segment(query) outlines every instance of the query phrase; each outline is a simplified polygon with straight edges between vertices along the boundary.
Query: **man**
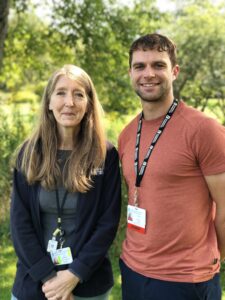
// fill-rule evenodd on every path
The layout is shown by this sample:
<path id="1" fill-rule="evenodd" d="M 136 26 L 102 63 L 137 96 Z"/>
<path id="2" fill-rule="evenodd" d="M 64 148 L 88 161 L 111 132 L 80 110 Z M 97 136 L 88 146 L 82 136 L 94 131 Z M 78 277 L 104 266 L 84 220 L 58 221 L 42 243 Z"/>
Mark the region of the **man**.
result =
<path id="1" fill-rule="evenodd" d="M 122 290 L 123 300 L 221 300 L 221 292 L 219 278 L 220 260 L 225 258 L 225 130 L 222 125 L 198 111 L 175 99 L 173 93 L 173 81 L 178 77 L 179 67 L 176 62 L 176 47 L 172 41 L 160 34 L 149 34 L 138 38 L 130 47 L 130 76 L 133 88 L 140 98 L 143 112 L 127 125 L 119 137 L 119 152 L 124 176 L 128 189 L 128 211 L 126 237 L 123 245 L 120 263 L 122 278 Z"/>

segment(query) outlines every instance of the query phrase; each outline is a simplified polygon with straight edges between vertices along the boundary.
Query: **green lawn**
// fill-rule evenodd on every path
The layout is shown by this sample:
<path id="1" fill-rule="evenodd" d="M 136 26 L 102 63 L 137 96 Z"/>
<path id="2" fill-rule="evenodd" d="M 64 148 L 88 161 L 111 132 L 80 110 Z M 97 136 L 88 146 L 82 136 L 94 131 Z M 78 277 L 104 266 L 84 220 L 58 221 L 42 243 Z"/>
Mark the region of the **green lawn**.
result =
<path id="1" fill-rule="evenodd" d="M 15 266 L 16 260 L 14 250 L 10 242 L 6 237 L 1 238 L 0 253 L 1 254 L 0 259 L 0 300 L 10 300 L 10 296 L 12 283 L 15 272 Z M 113 264 L 113 268 L 115 280 L 115 285 L 112 290 L 111 297 L 110 295 L 110 300 L 121 300 L 120 282 L 121 282 L 120 278 L 118 262 L 119 254 L 118 239 L 112 248 L 110 252 Z M 225 266 L 224 264 L 221 273 L 223 291 L 223 295 L 222 300 L 225 300 Z"/>
<path id="2" fill-rule="evenodd" d="M 4 239 L 2 244 L 2 240 L 1 238 L 0 253 L 0 299 L 3 300 L 10 300 L 11 288 L 15 272 L 15 269 L 16 259 L 14 250 L 12 246 L 9 242 Z"/>

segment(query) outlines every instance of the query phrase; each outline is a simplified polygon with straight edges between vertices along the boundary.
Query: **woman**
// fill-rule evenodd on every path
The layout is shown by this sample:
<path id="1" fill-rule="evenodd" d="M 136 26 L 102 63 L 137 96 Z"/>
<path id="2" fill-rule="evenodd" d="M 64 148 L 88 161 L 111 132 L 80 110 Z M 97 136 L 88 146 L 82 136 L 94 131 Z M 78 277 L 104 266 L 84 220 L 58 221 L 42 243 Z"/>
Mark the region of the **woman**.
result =
<path id="1" fill-rule="evenodd" d="M 110 143 L 106 143 L 101 122 L 101 108 L 92 81 L 85 71 L 73 65 L 66 65 L 53 74 L 49 80 L 43 96 L 40 118 L 37 128 L 29 139 L 23 143 L 18 153 L 14 171 L 11 207 L 11 230 L 13 242 L 18 258 L 17 271 L 12 293 L 12 299 L 25 300 L 38 300 L 42 299 L 55 300 L 83 299 L 102 300 L 108 299 L 108 295 L 113 283 L 112 269 L 107 252 L 115 236 L 118 225 L 120 213 L 120 177 L 117 151 Z"/>

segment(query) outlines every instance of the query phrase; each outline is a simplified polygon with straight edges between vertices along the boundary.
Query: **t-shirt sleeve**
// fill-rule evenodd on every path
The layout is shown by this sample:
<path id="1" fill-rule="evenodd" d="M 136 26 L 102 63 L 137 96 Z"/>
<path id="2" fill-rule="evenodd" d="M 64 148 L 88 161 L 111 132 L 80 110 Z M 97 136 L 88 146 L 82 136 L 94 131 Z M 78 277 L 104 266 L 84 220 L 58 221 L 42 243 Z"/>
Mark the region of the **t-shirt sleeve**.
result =
<path id="1" fill-rule="evenodd" d="M 194 135 L 192 143 L 194 151 L 196 155 L 196 158 L 202 171 L 205 176 L 219 174 L 225 172 L 225 127 L 220 124 L 215 120 L 210 118 L 207 118 L 200 124 L 197 130 L 195 135 Z"/>
<path id="2" fill-rule="evenodd" d="M 122 151 L 122 144 L 123 136 L 123 132 L 121 132 L 118 139 L 118 150 L 119 158 L 121 161 Z"/>
<path id="3" fill-rule="evenodd" d="M 123 157 L 125 146 L 126 148 L 127 143 L 129 143 L 130 139 L 134 137 L 135 139 L 136 135 L 137 128 L 139 116 L 138 114 L 129 124 L 125 126 L 125 127 L 120 134 L 118 138 L 118 148 L 119 158 L 121 162 Z"/>

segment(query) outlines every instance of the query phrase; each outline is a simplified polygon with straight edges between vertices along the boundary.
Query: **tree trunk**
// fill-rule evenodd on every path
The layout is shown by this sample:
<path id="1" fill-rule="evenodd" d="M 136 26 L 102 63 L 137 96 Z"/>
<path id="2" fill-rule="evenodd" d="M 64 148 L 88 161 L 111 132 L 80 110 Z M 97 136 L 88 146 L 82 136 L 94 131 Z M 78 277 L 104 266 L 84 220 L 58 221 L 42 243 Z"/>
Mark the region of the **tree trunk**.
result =
<path id="1" fill-rule="evenodd" d="M 8 16 L 9 12 L 10 0 L 0 0 L 0 70 L 2 65 L 3 59 L 4 44 L 7 32 L 8 24 Z"/>

